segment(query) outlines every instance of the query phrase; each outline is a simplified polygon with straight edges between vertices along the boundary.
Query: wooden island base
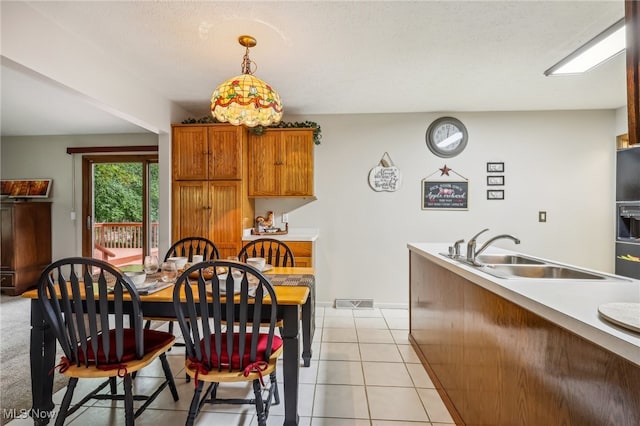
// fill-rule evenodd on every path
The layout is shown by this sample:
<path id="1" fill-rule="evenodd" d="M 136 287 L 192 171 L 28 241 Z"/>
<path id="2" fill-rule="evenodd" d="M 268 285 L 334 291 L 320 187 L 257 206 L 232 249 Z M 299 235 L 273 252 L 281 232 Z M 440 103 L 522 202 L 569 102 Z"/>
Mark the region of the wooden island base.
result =
<path id="1" fill-rule="evenodd" d="M 640 366 L 609 351 L 501 297 L 411 251 L 410 256 L 410 340 L 457 423 L 469 425 L 590 425 L 635 426 L 640 424 Z"/>

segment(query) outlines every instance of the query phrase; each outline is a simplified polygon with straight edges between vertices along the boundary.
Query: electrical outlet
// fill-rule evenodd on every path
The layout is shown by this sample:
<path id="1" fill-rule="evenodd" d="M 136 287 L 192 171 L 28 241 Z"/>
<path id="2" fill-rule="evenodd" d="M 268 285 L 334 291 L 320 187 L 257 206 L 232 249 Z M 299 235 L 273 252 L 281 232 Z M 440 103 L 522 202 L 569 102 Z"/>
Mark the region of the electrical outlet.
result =
<path id="1" fill-rule="evenodd" d="M 546 222 L 547 220 L 547 212 L 545 211 L 539 211 L 538 216 L 539 223 L 540 222 Z"/>
<path id="2" fill-rule="evenodd" d="M 288 223 L 289 219 L 288 218 L 288 213 L 282 213 L 282 223 Z"/>

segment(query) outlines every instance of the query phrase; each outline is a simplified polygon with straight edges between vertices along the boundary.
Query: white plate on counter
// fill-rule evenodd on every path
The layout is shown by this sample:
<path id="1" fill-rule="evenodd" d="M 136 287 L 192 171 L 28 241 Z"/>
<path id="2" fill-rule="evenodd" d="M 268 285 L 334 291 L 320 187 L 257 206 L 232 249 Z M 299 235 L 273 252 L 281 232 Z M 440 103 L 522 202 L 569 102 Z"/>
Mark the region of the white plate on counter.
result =
<path id="1" fill-rule="evenodd" d="M 632 303 L 618 302 L 616 303 L 607 303 L 599 306 L 598 311 L 602 316 L 605 319 L 617 325 L 633 331 L 640 332 L 640 303 Z"/>

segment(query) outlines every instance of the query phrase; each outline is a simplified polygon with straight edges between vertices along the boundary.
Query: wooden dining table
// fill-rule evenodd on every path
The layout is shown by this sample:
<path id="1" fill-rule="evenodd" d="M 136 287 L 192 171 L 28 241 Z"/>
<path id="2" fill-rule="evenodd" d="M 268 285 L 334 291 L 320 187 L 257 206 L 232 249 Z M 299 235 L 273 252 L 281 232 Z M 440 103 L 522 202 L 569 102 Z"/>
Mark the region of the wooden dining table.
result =
<path id="1" fill-rule="evenodd" d="M 309 303 L 312 286 L 307 285 L 309 278 L 314 276 L 314 268 L 276 267 L 263 273 L 275 281 L 285 282 L 285 285 L 274 285 L 279 311 L 282 315 L 284 402 L 285 419 L 284 426 L 298 425 L 299 420 L 298 409 L 298 392 L 300 357 L 300 346 L 299 337 L 301 318 L 303 318 L 303 328 L 312 326 L 312 318 L 304 323 L 303 307 Z M 53 387 L 53 368 L 55 364 L 56 342 L 52 331 L 46 322 L 38 300 L 37 289 L 23 293 L 23 297 L 31 299 L 31 324 L 30 347 L 32 398 L 32 408 L 31 415 L 36 425 L 48 424 L 55 406 L 52 399 Z M 175 318 L 173 303 L 173 285 L 154 293 L 140 296 L 144 315 L 154 317 Z M 309 358 L 312 335 L 312 330 L 309 341 L 304 344 L 309 346 Z M 296 285 L 297 280 L 300 284 Z"/>

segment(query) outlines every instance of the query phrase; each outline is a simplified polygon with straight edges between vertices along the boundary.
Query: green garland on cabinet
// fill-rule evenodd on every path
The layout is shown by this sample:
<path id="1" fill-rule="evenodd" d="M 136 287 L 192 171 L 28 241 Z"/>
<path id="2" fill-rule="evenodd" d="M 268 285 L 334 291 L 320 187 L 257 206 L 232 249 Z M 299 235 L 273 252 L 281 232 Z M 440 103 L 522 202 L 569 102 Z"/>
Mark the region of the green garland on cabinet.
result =
<path id="1" fill-rule="evenodd" d="M 268 126 L 259 126 L 247 128 L 249 132 L 254 135 L 262 135 L 267 128 L 314 128 L 314 143 L 319 146 L 322 138 L 320 125 L 318 123 L 310 121 L 296 122 L 288 122 L 282 121 L 277 124 Z M 182 124 L 202 124 L 221 123 L 212 116 L 206 116 L 199 119 L 191 118 L 182 121 Z"/>

